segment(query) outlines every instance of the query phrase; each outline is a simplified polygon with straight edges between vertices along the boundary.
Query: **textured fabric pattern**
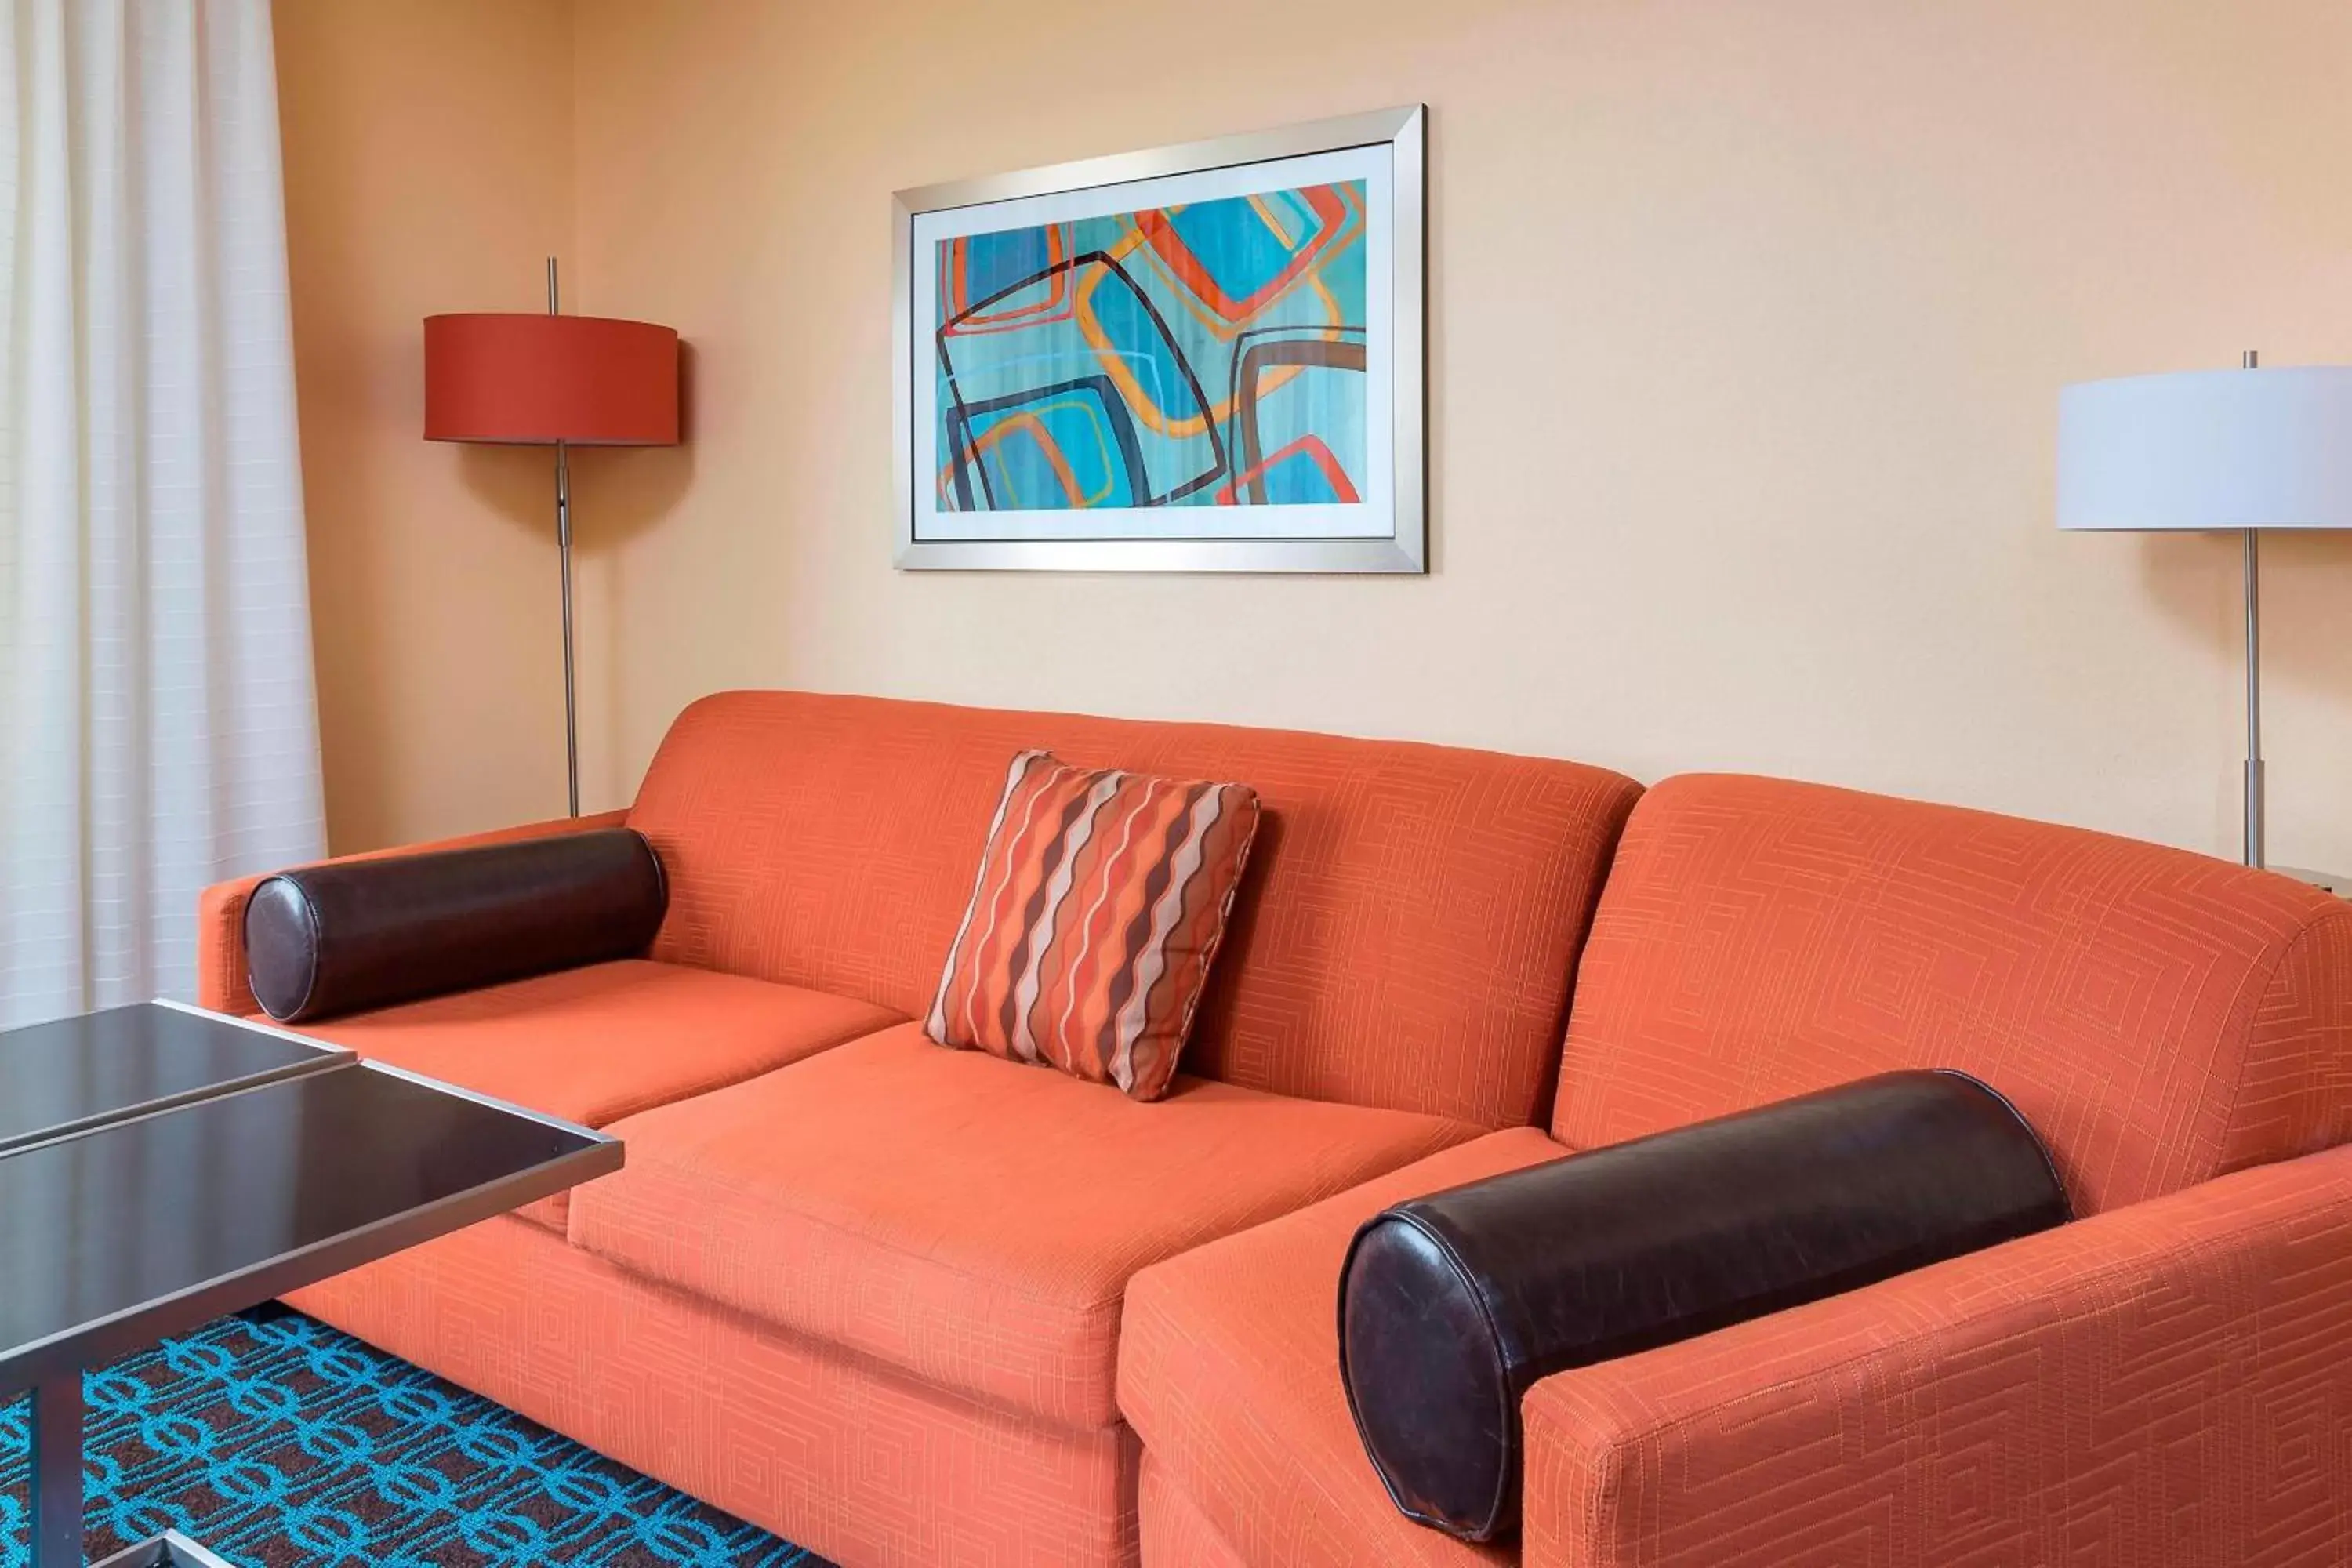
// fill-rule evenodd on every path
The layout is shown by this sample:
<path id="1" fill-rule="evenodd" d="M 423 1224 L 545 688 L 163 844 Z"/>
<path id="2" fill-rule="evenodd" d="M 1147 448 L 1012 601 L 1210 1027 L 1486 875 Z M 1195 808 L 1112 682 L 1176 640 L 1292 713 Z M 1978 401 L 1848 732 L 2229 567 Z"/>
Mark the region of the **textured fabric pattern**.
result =
<path id="1" fill-rule="evenodd" d="M 1014 757 L 981 857 L 979 872 L 925 1023 L 936 1043 L 1053 1067 L 1089 1081 L 1113 1084 L 1137 1100 L 1157 1100 L 1173 1078 L 1243 875 L 1260 815 L 1256 797 L 1245 785 L 1167 780 L 1108 770 L 1079 770 L 1033 749 Z"/>
<path id="2" fill-rule="evenodd" d="M 249 987 L 249 961 L 244 936 L 246 908 L 255 888 L 269 875 L 289 868 L 278 866 L 233 880 L 206 886 L 198 899 L 196 999 L 199 1005 L 239 1016 L 255 1016 L 262 1012 Z M 628 814 L 618 810 L 583 817 L 559 819 L 333 858 L 340 862 L 506 842 L 516 839 L 624 826 Z"/>
<path id="3" fill-rule="evenodd" d="M 1517 1561 L 1512 1546 L 1474 1547 L 1405 1520 L 1393 1507 L 1365 1455 L 1346 1405 L 1337 1355 L 1336 1301 L 1341 1262 L 1356 1226 L 1390 1203 L 1563 1156 L 1568 1152 L 1534 1129 L 1493 1133 L 1396 1171 L 1297 1213 L 1184 1254 L 1139 1274 L 1129 1286 L 1120 1347 L 1118 1404 L 1162 1479 L 1241 1561 L 1261 1568 L 1470 1568 Z"/>
<path id="4" fill-rule="evenodd" d="M 628 1148 L 626 1169 L 575 1190 L 572 1240 L 625 1268 L 983 1400 L 1070 1427 L 1104 1427 L 1116 1421 L 1116 1351 L 1123 1291 L 1134 1271 L 1186 1248 L 1281 1214 L 1476 1134 L 1470 1124 L 1374 1109 L 1284 1099 L 1184 1077 L 1163 1100 L 1147 1106 L 1055 1073 L 932 1046 L 912 1023 L 853 1042 L 760 1079 L 614 1124 Z"/>
<path id="5" fill-rule="evenodd" d="M 2097 1213 L 2252 1164 L 2317 1151 L 2352 1136 L 2352 907 L 2291 880 L 2189 853 L 2061 826 L 1779 780 L 1692 775 L 1664 782 L 1645 796 L 1626 832 L 1578 980 L 1555 1127 L 1570 1146 L 1596 1147 L 1901 1067 L 1951 1067 L 1977 1075 L 2010 1098 L 2053 1149 L 2077 1213 Z"/>
<path id="6" fill-rule="evenodd" d="M 543 1568 L 553 1562 L 593 1568 L 825 1568 L 812 1555 L 319 1323 L 288 1312 L 269 1311 L 222 1320 L 84 1376 L 89 1493 L 85 1541 L 92 1562 L 174 1529 L 247 1568 Z M 0 1566 L 20 1568 L 27 1562 L 27 1402 L 0 1404 Z"/>
<path id="7" fill-rule="evenodd" d="M 786 692 L 733 692 L 698 701 L 672 726 L 627 820 L 655 843 L 672 879 L 670 914 L 651 956 L 861 997 L 917 1018 L 929 1007 L 971 885 L 974 859 L 1014 752 L 1040 746 L 1074 763 L 1172 777 L 1246 780 L 1265 808 L 1245 881 L 1183 1058 L 1185 1072 L 1266 1091 L 1437 1114 L 1492 1126 L 1527 1124 L 1546 1117 L 1577 955 L 1608 857 L 1637 787 L 1618 775 L 1572 763 L 1423 746 L 1253 730 L 1022 713 Z"/>
<path id="8" fill-rule="evenodd" d="M 1529 1392 L 1525 1558 L 1529 1568 L 1779 1568 L 1815 1563 L 1853 1568 L 2002 1568 L 2006 1565 L 2176 1564 L 2214 1568 L 2319 1568 L 2346 1562 L 2352 1521 L 2352 1148 L 2245 1172 L 1678 1345 L 1559 1374 Z"/>
<path id="9" fill-rule="evenodd" d="M 722 1308 L 636 1279 L 540 1229 L 500 1217 L 298 1293 L 295 1305 L 639 1470 L 852 1568 L 1134 1568 L 1134 1438 L 1121 1426 L 1083 1432 L 1044 1426 L 895 1376 L 865 1359 L 839 1354 Z M 1124 1106 L 1122 1098 L 1037 1072 L 1094 1100 Z M 1016 1069 L 923 1046 L 929 1057 Z"/>
<path id="10" fill-rule="evenodd" d="M 1247 1562 L 1238 1554 L 1184 1494 L 1166 1476 L 1165 1471 L 1147 1448 L 1142 1457 L 1139 1492 L 1139 1517 L 1141 1556 L 1150 1568 L 1251 1568 Z"/>
<path id="11" fill-rule="evenodd" d="M 325 841 L 271 17 L 268 0 L 15 0 L 0 39 L 0 1029 L 194 990 L 189 906 L 216 879 L 320 853 Z"/>
<path id="12" fill-rule="evenodd" d="M 303 1026 L 300 1032 L 346 1046 L 366 1057 L 591 1127 L 735 1083 L 898 1022 L 887 1010 L 854 999 L 638 959 L 570 970 Z M 572 1194 L 568 1189 L 515 1212 L 560 1232 L 565 1228 Z"/>

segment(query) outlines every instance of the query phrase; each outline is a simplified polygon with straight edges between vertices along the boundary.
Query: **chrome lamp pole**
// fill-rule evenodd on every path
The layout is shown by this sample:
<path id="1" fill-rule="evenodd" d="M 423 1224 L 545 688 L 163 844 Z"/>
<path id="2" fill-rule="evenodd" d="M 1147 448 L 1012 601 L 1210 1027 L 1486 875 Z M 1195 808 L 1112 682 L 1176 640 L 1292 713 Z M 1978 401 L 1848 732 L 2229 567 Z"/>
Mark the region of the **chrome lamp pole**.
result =
<path id="1" fill-rule="evenodd" d="M 575 818 L 580 815 L 580 798 L 574 647 L 572 554 L 567 443 L 560 438 L 555 443 L 556 511 L 561 568 L 562 647 L 569 814 Z M 546 262 L 548 314 L 561 314 L 557 258 L 550 256 Z"/>
<path id="2" fill-rule="evenodd" d="M 2262 756 L 2259 605 L 2259 529 L 2250 526 L 2242 529 L 2242 582 L 2244 617 L 2246 699 L 2246 751 L 2243 778 L 2243 838 L 2242 858 L 2244 865 L 2260 869 L 2266 865 L 2263 763 Z M 2252 371 L 2259 367 L 2259 352 L 2249 350 L 2242 353 L 2242 369 Z"/>

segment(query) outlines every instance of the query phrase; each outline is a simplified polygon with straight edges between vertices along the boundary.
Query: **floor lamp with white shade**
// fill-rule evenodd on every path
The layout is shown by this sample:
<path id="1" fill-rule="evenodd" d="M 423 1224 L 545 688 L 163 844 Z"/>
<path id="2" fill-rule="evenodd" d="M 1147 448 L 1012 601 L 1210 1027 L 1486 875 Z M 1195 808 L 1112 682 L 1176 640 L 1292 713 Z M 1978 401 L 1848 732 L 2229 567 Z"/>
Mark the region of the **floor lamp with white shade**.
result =
<path id="1" fill-rule="evenodd" d="M 2352 366 L 2319 366 L 2257 371 L 2257 356 L 2248 352 L 2242 369 L 2137 376 L 2070 385 L 2062 391 L 2058 450 L 2058 525 L 2066 530 L 2235 531 L 2242 534 L 2246 741 L 2242 859 L 2252 868 L 2267 866 L 2260 681 L 2259 540 L 2271 530 L 2352 530 Z M 2346 879 L 2321 873 L 2287 871 L 2338 892 L 2352 891 Z"/>

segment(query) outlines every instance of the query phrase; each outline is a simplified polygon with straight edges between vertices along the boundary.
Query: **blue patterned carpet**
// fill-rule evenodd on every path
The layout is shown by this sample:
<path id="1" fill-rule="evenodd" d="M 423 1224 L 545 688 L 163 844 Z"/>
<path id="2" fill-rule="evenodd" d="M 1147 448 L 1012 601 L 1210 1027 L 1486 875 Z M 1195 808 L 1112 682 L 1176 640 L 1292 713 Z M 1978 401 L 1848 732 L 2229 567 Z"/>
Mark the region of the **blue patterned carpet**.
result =
<path id="1" fill-rule="evenodd" d="M 178 1528 L 243 1568 L 538 1568 L 550 1563 L 706 1568 L 825 1568 L 813 1555 L 599 1457 L 532 1423 L 302 1316 L 275 1310 L 224 1320 L 86 1378 L 89 1549 L 92 1559 Z M 27 1401 L 0 1406 L 0 1568 L 27 1563 Z"/>

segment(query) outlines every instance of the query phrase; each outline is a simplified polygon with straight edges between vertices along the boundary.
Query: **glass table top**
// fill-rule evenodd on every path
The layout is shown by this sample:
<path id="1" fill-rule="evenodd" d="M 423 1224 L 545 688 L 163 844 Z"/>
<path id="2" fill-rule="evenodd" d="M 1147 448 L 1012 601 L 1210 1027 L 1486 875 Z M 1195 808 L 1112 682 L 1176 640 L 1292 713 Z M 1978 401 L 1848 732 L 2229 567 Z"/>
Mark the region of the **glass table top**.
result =
<path id="1" fill-rule="evenodd" d="M 0 1152 L 102 1122 L 168 1108 L 237 1085 L 262 1082 L 346 1064 L 352 1054 L 341 1048 L 167 1003 L 147 1003 L 0 1032 Z"/>
<path id="2" fill-rule="evenodd" d="M 337 1052 L 309 1056 L 301 1041 L 197 1015 L 138 1019 L 101 1013 L 78 1032 L 49 1025 L 0 1035 L 0 1102 L 21 1082 L 56 1112 L 81 1116 L 84 1128 L 63 1135 L 25 1135 L 0 1152 L 0 1394 L 136 1347 L 620 1167 L 622 1145 L 608 1137 Z M 98 1107 L 146 1105 L 163 1093 L 182 1097 L 166 1108 L 90 1123 Z M 34 1121 L 11 1103 L 14 1126 Z"/>

